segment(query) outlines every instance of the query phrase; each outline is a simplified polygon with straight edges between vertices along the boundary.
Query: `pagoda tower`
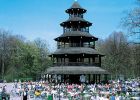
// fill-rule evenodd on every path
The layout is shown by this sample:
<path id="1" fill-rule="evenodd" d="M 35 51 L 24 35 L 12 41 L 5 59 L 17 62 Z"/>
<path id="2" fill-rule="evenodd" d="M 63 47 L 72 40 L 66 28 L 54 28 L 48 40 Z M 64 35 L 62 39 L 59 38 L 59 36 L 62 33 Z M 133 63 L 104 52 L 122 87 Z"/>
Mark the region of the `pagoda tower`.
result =
<path id="1" fill-rule="evenodd" d="M 87 10 L 81 7 L 77 1 L 75 1 L 73 5 L 68 9 L 65 11 L 69 16 L 68 20 L 64 21 L 59 25 L 63 27 L 63 34 L 56 38 L 55 39 L 56 43 L 57 41 L 57 50 L 52 54 L 49 56 L 51 57 L 53 62 L 53 66 L 48 68 L 46 72 L 46 74 L 50 76 L 49 78 L 48 76 L 48 81 L 56 80 L 58 82 L 78 83 L 85 82 L 91 83 L 92 82 L 100 82 L 101 80 L 101 76 L 102 74 L 105 80 L 106 80 L 108 72 L 105 70 L 101 68 L 101 57 L 105 56 L 101 54 L 95 49 L 95 43 L 98 39 L 97 37 L 93 36 L 89 33 L 89 27 L 92 26 L 92 23 L 84 19 L 84 14 L 85 14 Z"/>

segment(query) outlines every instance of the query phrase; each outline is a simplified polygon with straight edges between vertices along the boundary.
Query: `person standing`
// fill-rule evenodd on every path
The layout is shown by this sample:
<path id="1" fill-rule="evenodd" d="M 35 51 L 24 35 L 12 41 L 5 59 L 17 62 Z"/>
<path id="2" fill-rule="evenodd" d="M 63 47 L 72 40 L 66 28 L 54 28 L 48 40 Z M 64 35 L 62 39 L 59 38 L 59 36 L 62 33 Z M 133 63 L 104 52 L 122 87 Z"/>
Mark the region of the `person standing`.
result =
<path id="1" fill-rule="evenodd" d="M 27 100 L 28 94 L 28 88 L 25 88 L 23 92 L 23 100 Z"/>
<path id="2" fill-rule="evenodd" d="M 27 100 L 27 94 L 24 90 L 23 95 L 23 100 Z"/>
<path id="3" fill-rule="evenodd" d="M 115 100 L 115 94 L 113 92 L 110 98 L 110 100 Z"/>
<path id="4" fill-rule="evenodd" d="M 2 88 L 1 86 L 0 88 L 0 94 L 1 94 L 3 89 Z"/>

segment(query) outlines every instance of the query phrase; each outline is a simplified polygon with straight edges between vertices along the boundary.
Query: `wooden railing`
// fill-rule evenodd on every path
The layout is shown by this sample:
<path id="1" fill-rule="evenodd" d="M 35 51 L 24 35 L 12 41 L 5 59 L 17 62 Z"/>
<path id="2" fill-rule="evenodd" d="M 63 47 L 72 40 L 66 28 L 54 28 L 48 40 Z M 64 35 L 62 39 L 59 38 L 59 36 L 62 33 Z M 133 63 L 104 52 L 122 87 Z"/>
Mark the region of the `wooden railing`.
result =
<path id="1" fill-rule="evenodd" d="M 59 63 L 53 63 L 54 66 L 100 66 L 100 63 L 95 63 L 81 62 L 61 62 Z"/>
<path id="2" fill-rule="evenodd" d="M 66 45 L 62 44 L 64 45 L 60 44 L 62 45 L 57 45 L 58 49 L 62 48 L 75 47 L 89 47 L 94 49 L 95 47 L 95 45 L 90 45 L 86 44 L 82 45 L 78 44 L 73 45 L 71 44 L 64 44 Z"/>

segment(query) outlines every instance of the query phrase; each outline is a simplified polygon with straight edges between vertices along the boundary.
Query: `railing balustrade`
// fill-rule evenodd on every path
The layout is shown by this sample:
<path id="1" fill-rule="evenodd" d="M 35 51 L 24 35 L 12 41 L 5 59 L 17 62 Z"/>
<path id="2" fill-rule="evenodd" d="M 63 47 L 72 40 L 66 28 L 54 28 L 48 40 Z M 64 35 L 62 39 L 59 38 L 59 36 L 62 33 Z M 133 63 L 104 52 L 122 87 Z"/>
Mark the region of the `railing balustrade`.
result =
<path id="1" fill-rule="evenodd" d="M 89 44 L 91 45 L 87 44 L 83 44 L 83 45 L 78 44 L 74 44 L 70 43 L 72 44 L 64 44 L 66 45 L 63 44 L 59 45 L 61 44 L 57 45 L 58 49 L 62 48 L 75 47 L 89 47 L 94 49 L 95 47 L 96 46 Z"/>
<path id="2" fill-rule="evenodd" d="M 85 32 L 89 33 L 89 28 L 65 28 L 63 29 L 64 33 L 75 31 L 78 31 Z"/>
<path id="3" fill-rule="evenodd" d="M 100 64 L 99 63 L 95 63 L 81 62 L 61 62 L 57 63 L 53 63 L 54 66 L 100 66 Z"/>

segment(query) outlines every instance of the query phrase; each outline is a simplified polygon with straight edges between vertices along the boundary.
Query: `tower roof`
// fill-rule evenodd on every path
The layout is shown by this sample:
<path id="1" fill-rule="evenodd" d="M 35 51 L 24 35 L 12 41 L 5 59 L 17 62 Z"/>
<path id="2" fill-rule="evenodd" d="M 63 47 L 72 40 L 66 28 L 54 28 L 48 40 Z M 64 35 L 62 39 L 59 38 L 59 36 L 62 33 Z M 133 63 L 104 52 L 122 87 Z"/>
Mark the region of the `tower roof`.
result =
<path id="1" fill-rule="evenodd" d="M 79 66 L 81 67 L 77 66 L 79 67 L 75 66 L 58 66 L 54 67 L 51 67 L 47 69 L 46 73 L 51 74 L 111 74 L 109 72 L 99 67 L 95 66 Z"/>
<path id="2" fill-rule="evenodd" d="M 73 17 L 71 18 L 70 18 L 64 22 L 63 22 L 59 25 L 64 26 L 71 26 L 74 22 L 74 25 L 78 25 L 76 23 L 78 22 L 79 25 L 79 22 L 84 24 L 83 25 L 88 27 L 92 25 L 92 23 L 90 23 L 90 22 L 85 20 L 85 19 L 78 17 Z"/>
<path id="3" fill-rule="evenodd" d="M 57 55 L 68 54 L 76 54 L 74 55 L 79 54 L 86 54 L 95 55 L 99 55 L 104 56 L 104 55 L 94 49 L 86 47 L 67 47 L 69 48 L 65 48 L 57 49 L 53 54 L 53 55 Z"/>
<path id="4" fill-rule="evenodd" d="M 92 40 L 96 41 L 99 39 L 95 37 L 90 34 L 90 33 L 78 31 L 69 31 L 56 38 L 54 39 L 57 41 L 61 40 L 62 42 L 63 39 L 67 41 L 70 41 L 65 38 L 72 37 L 83 37 L 83 39 L 91 41 L 94 41 Z"/>
<path id="5" fill-rule="evenodd" d="M 71 7 L 72 8 L 82 8 L 76 0 Z"/>
<path id="6" fill-rule="evenodd" d="M 70 13 L 74 11 L 72 10 L 76 10 L 77 11 L 78 9 L 78 12 L 85 13 L 86 11 L 86 9 L 82 8 L 78 2 L 76 1 L 75 1 L 72 6 L 68 9 L 67 8 L 66 13 Z"/>

